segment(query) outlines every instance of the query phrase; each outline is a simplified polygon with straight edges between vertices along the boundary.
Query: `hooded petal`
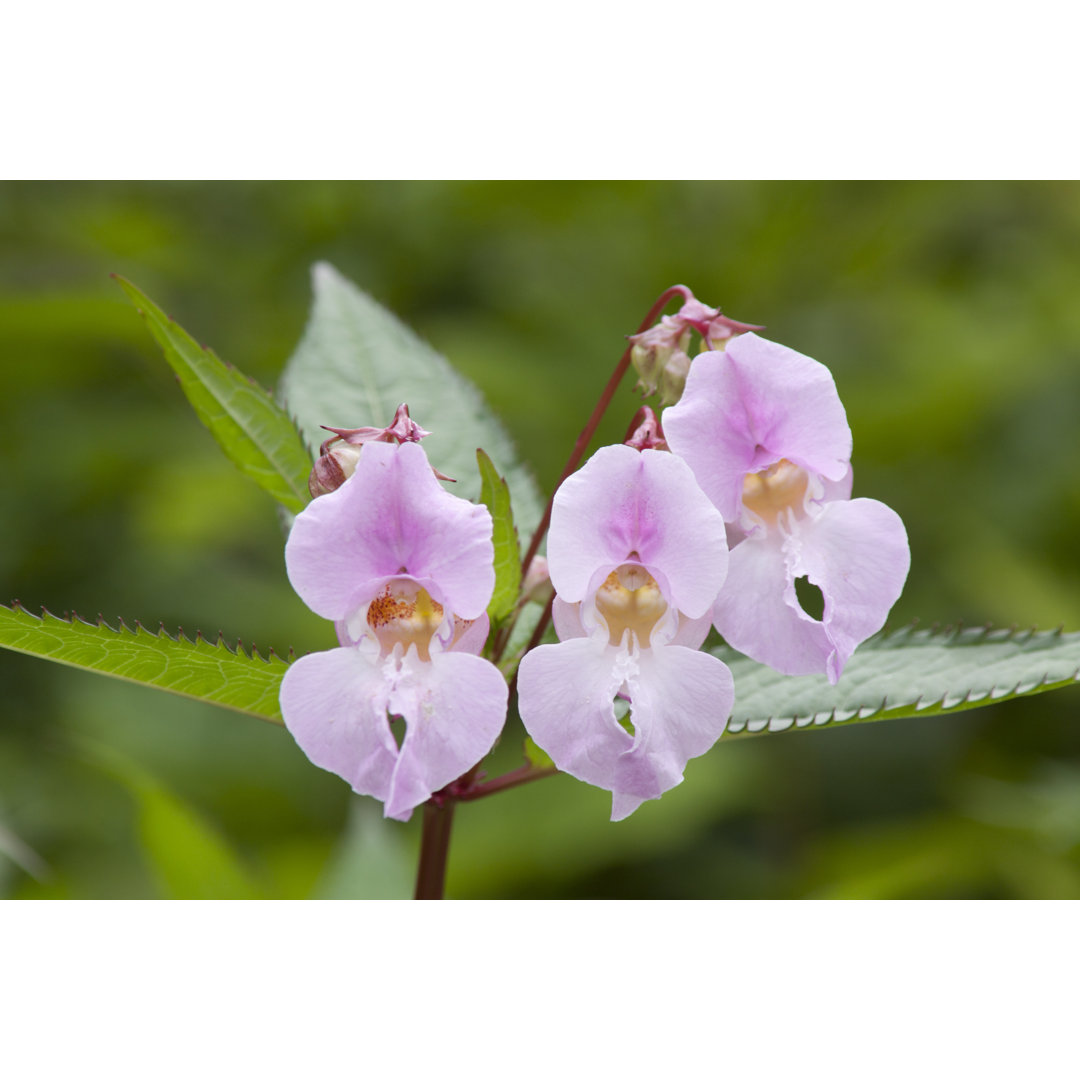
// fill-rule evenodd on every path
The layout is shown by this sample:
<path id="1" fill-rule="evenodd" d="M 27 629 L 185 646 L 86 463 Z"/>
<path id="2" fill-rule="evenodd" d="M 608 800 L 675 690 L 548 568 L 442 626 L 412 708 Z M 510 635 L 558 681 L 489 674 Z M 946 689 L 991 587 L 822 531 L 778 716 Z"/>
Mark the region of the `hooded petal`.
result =
<path id="1" fill-rule="evenodd" d="M 399 752 L 386 717 L 389 687 L 375 649 L 365 650 L 354 648 L 338 648 L 301 657 L 290 666 L 281 682 L 280 699 L 285 725 L 310 760 L 316 765 L 343 777 L 356 792 L 385 800 Z"/>
<path id="2" fill-rule="evenodd" d="M 468 653 L 433 653 L 430 662 L 420 661 L 414 648 L 402 660 L 388 703 L 390 712 L 405 717 L 406 733 L 385 802 L 385 815 L 406 821 L 415 807 L 470 769 L 490 751 L 503 726 L 506 717 L 508 686 L 495 665 Z"/>
<path id="3" fill-rule="evenodd" d="M 354 475 L 335 491 L 314 500 L 297 517 L 285 548 L 289 580 L 306 604 L 323 617 L 341 620 L 368 598 L 378 581 L 404 574 L 436 582 L 446 605 L 463 619 L 477 618 L 483 613 L 494 589 L 492 523 L 488 510 L 450 494 L 440 486 L 420 445 L 409 443 L 400 446 L 372 441 L 363 447 Z"/>
<path id="4" fill-rule="evenodd" d="M 786 539 L 775 533 L 763 538 L 751 538 L 738 545 L 731 553 L 731 573 L 714 609 L 715 626 L 733 648 L 788 675 L 826 674 L 834 684 L 858 644 L 880 629 L 902 589 L 911 562 L 906 533 L 898 515 L 883 503 L 867 499 L 827 503 L 818 516 L 800 521 L 796 531 Z M 823 619 L 814 620 L 800 608 L 794 586 L 795 579 L 804 576 L 821 590 L 824 601 Z"/>
<path id="5" fill-rule="evenodd" d="M 555 495 L 548 546 L 548 563 L 553 585 L 562 599 L 571 604 L 585 599 L 594 575 L 601 569 L 612 568 L 626 561 L 633 552 L 648 569 L 662 574 L 669 592 L 668 601 L 693 618 L 707 611 L 720 588 L 726 572 L 726 537 L 722 519 L 704 496 L 684 462 L 669 453 L 652 450 L 637 451 L 622 444 L 600 448 L 583 468 L 565 481 Z"/>
<path id="6" fill-rule="evenodd" d="M 729 341 L 726 351 L 701 354 L 693 361 L 681 402 L 665 411 L 662 424 L 670 449 L 687 461 L 704 491 L 729 522 L 738 519 L 745 474 L 762 470 L 784 458 L 829 480 L 840 480 L 847 470 L 852 448 L 851 432 L 831 374 L 824 365 L 791 349 L 748 332 Z"/>
<path id="7" fill-rule="evenodd" d="M 635 731 L 633 747 L 618 758 L 610 785 L 614 793 L 612 821 L 627 817 L 643 800 L 656 798 L 681 782 L 687 761 L 708 751 L 724 732 L 734 701 L 733 680 L 729 668 L 714 656 L 679 646 L 670 646 L 660 649 L 646 649 L 639 654 L 637 675 L 630 680 L 631 718 Z"/>
<path id="8" fill-rule="evenodd" d="M 617 758 L 633 746 L 633 738 L 615 719 L 613 703 L 624 677 L 618 666 L 620 651 L 597 638 L 576 637 L 556 645 L 543 645 L 530 651 L 521 661 L 518 674 L 519 710 L 523 723 L 535 742 L 547 752 L 560 770 L 581 780 L 610 790 Z"/>

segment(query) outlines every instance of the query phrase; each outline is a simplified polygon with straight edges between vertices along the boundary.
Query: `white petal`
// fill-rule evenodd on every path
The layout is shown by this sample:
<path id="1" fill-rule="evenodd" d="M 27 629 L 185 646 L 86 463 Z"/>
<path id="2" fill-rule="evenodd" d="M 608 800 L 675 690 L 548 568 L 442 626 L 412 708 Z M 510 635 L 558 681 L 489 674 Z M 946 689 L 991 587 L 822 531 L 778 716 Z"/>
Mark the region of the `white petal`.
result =
<path id="1" fill-rule="evenodd" d="M 399 753 L 387 717 L 388 686 L 377 654 L 354 647 L 334 649 L 301 657 L 290 666 L 283 679 L 279 696 L 286 726 L 311 762 L 342 777 L 359 793 L 385 800 Z"/>
<path id="2" fill-rule="evenodd" d="M 507 685 L 497 668 L 488 661 L 467 653 L 433 653 L 430 662 L 420 661 L 414 648 L 404 659 L 388 703 L 390 711 L 406 718 L 406 733 L 386 801 L 385 815 L 404 820 L 434 793 L 465 773 L 490 751 L 503 726 L 507 707 Z"/>
<path id="3" fill-rule="evenodd" d="M 620 651 L 596 638 L 576 637 L 556 645 L 543 645 L 527 653 L 521 662 L 518 676 L 519 710 L 526 729 L 538 745 L 547 752 L 560 770 L 588 783 L 610 790 L 616 759 L 633 745 L 633 739 L 614 717 L 613 700 L 623 681 L 623 674 L 616 671 Z"/>
<path id="4" fill-rule="evenodd" d="M 727 666 L 710 654 L 676 646 L 641 651 L 636 678 L 630 681 L 631 719 L 635 729 L 634 746 L 617 760 L 612 790 L 639 800 L 656 798 L 681 782 L 687 761 L 708 751 L 720 737 L 726 726 L 734 700 L 733 679 Z M 622 805 L 613 804 L 613 820 L 637 808 L 624 801 Z"/>
<path id="5" fill-rule="evenodd" d="M 788 675 L 823 673 L 833 648 L 822 624 L 813 619 L 798 606 L 793 585 L 794 574 L 789 576 L 782 538 L 774 531 L 759 537 L 750 537 L 731 551 L 729 576 L 714 608 L 714 624 L 730 646 L 750 657 Z M 787 600 L 789 589 L 793 604 Z"/>
<path id="6" fill-rule="evenodd" d="M 804 523 L 799 536 L 800 543 L 793 567 L 795 577 L 804 575 L 821 589 L 825 601 L 824 626 L 833 647 L 825 672 L 834 683 L 858 644 L 882 628 L 893 604 L 899 599 L 910 565 L 910 553 L 904 524 L 893 510 L 876 500 L 858 499 L 828 504 L 819 516 Z"/>

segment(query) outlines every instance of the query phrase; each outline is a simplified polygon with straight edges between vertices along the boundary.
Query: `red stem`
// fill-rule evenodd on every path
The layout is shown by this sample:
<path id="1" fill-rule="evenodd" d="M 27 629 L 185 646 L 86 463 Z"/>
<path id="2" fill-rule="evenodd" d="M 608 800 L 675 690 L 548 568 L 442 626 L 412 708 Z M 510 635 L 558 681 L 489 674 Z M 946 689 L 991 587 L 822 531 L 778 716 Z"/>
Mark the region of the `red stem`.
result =
<path id="1" fill-rule="evenodd" d="M 454 808 L 454 799 L 433 799 L 424 805 L 420 855 L 415 895 L 416 900 L 443 900 L 449 844 Z"/>
<path id="2" fill-rule="evenodd" d="M 517 769 L 471 788 L 458 796 L 459 801 L 471 801 L 539 779 L 550 775 L 554 775 L 558 770 L 553 767 L 539 767 L 529 763 Z"/>

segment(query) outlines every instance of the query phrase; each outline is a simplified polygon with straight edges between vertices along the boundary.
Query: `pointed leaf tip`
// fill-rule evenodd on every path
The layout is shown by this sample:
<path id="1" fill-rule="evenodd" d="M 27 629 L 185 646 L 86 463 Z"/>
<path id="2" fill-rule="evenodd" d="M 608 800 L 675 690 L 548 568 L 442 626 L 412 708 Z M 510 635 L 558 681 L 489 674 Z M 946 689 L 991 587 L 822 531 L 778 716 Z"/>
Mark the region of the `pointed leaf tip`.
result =
<path id="1" fill-rule="evenodd" d="M 209 348 L 198 343 L 131 283 L 117 276 L 117 280 L 144 320 L 176 375 L 191 405 L 228 457 L 246 474 L 292 512 L 298 513 L 308 501 L 307 479 L 312 463 L 294 423 L 267 392 L 237 370 L 223 363 Z"/>
<path id="2" fill-rule="evenodd" d="M 514 502 L 514 511 L 520 528 L 530 532 L 539 520 L 543 504 L 530 472 L 519 459 L 506 432 L 485 403 L 478 390 L 411 329 L 326 262 L 320 261 L 311 266 L 314 302 L 304 336 L 277 383 L 277 401 L 287 404 L 312 452 L 323 442 L 322 426 L 343 428 L 384 427 L 402 402 L 408 401 L 413 419 L 434 432 L 424 444 L 430 461 L 440 472 L 459 479 L 460 488 L 455 493 L 475 501 L 480 491 L 474 470 L 474 447 L 481 441 L 505 471 Z"/>

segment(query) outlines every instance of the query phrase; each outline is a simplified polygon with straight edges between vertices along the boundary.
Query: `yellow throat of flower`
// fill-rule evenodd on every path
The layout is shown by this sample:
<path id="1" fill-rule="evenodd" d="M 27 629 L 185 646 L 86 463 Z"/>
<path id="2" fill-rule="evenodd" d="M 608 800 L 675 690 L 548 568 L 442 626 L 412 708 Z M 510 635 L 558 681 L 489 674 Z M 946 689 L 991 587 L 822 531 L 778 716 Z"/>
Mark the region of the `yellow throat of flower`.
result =
<path id="1" fill-rule="evenodd" d="M 421 661 L 430 661 L 429 650 L 431 639 L 443 620 L 444 612 L 442 605 L 432 599 L 427 591 L 410 582 L 391 582 L 370 604 L 367 614 L 367 622 L 380 644 L 383 656 L 388 655 L 397 644 L 401 644 L 405 652 L 414 644 Z"/>
<path id="2" fill-rule="evenodd" d="M 805 498 L 809 482 L 808 473 L 784 458 L 777 463 L 758 473 L 748 473 L 744 478 L 742 499 L 744 506 L 758 516 L 768 526 L 773 526 L 783 512 L 789 509 L 800 512 Z"/>
<path id="3" fill-rule="evenodd" d="M 648 647 L 652 630 L 667 610 L 667 605 L 655 580 L 640 564 L 626 563 L 611 572 L 596 593 L 596 608 L 607 624 L 610 643 L 616 646 L 620 644 L 626 630 L 630 630 L 637 638 L 641 647 Z"/>

